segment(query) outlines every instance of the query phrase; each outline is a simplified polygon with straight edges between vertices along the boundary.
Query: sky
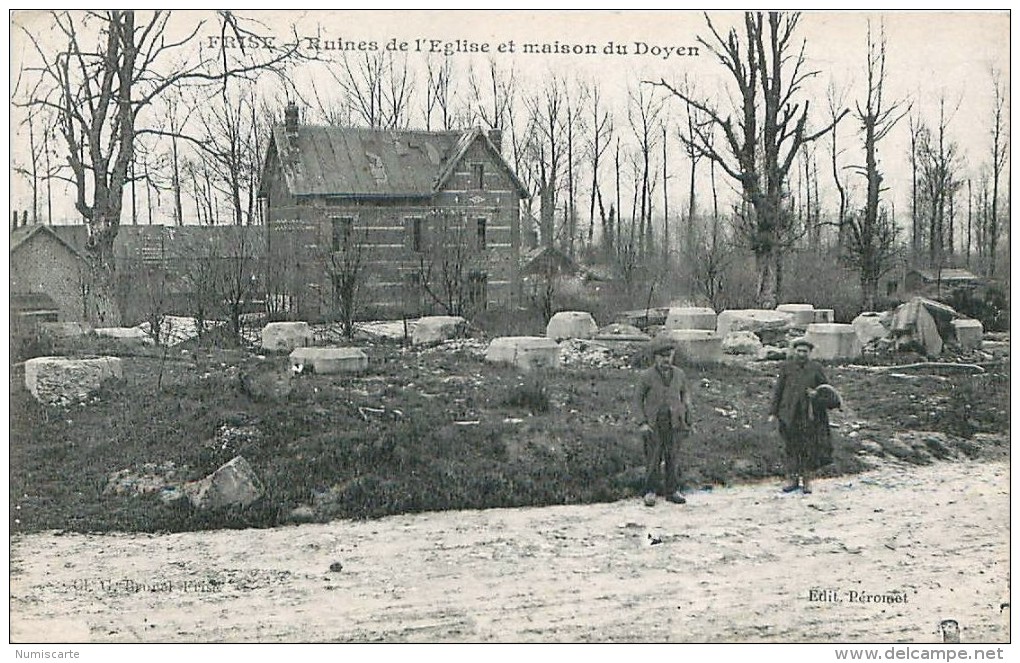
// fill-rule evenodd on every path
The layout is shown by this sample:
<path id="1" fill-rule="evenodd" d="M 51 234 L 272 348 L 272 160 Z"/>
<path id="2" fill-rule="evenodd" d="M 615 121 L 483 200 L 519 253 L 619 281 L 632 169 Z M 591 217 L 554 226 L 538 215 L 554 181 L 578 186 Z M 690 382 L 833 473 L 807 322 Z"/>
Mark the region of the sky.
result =
<path id="1" fill-rule="evenodd" d="M 406 43 L 409 64 L 423 66 L 429 48 L 454 48 L 450 56 L 456 68 L 491 57 L 516 69 L 524 88 L 540 86 L 550 75 L 599 81 L 606 99 L 617 106 L 617 131 L 627 132 L 624 109 L 628 91 L 646 80 L 691 81 L 698 94 L 724 105 L 728 91 L 722 67 L 703 46 L 697 56 L 677 54 L 698 45 L 698 36 L 711 40 L 702 12 L 681 11 L 392 11 L 239 11 L 259 21 L 278 44 L 289 41 L 294 29 L 310 49 L 309 37 L 372 44 L 381 49 Z M 1009 80 L 1009 16 L 1007 12 L 840 12 L 810 11 L 803 14 L 797 36 L 805 42 L 806 68 L 820 72 L 805 84 L 803 97 L 810 100 L 812 124 L 825 123 L 827 88 L 845 89 L 849 106 L 864 93 L 868 20 L 876 31 L 884 23 L 888 46 L 886 98 L 912 104 L 912 112 L 932 122 L 937 118 L 939 99 L 944 97 L 951 113 L 950 136 L 962 146 L 967 175 L 975 178 L 990 149 L 991 70 L 996 67 Z M 887 195 L 899 211 L 909 208 L 908 122 L 904 118 L 880 147 L 880 158 L 890 190 Z M 12 78 L 21 64 L 33 59 L 20 30 L 12 29 Z M 827 177 L 828 140 L 818 141 L 822 201 L 832 200 L 831 177 Z M 182 10 L 174 15 L 173 27 L 182 34 L 209 14 Z M 45 37 L 45 15 L 19 12 L 12 20 Z M 12 177 L 12 206 L 24 208 L 31 202 L 23 178 Z M 742 20 L 739 12 L 713 11 L 708 15 L 721 32 Z M 850 149 L 859 141 L 852 116 L 840 124 L 840 144 Z M 18 115 L 12 111 L 12 158 L 24 152 L 24 132 L 17 131 Z M 199 32 L 199 41 L 208 46 L 217 33 L 214 20 Z M 569 51 L 548 55 L 524 52 L 535 43 Z M 669 121 L 677 126 L 686 121 L 679 104 L 670 109 Z M 69 195 L 60 195 L 60 208 L 66 216 L 74 216 Z M 678 181 L 687 180 L 686 164 L 673 157 Z M 676 187 L 675 210 L 684 206 L 683 186 Z M 457 52 L 487 45 L 490 53 Z M 843 156 L 846 163 L 860 162 L 850 150 Z M 861 199 L 863 179 L 851 177 Z M 595 54 L 572 52 L 594 48 Z M 611 44 L 614 55 L 604 54 Z"/>

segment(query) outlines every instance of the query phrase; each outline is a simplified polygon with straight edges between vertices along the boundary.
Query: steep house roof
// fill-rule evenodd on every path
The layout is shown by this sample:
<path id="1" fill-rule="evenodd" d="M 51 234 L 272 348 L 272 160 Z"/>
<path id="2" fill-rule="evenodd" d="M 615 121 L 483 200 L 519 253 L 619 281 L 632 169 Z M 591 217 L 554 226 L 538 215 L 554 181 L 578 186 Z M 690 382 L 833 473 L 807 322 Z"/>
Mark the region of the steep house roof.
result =
<path id="1" fill-rule="evenodd" d="M 30 226 L 23 226 L 12 231 L 10 237 L 10 253 L 13 253 L 21 247 L 30 239 L 40 233 L 48 235 L 65 247 L 70 252 L 75 256 L 81 259 L 84 259 L 80 251 L 54 231 L 51 227 L 44 225 L 32 225 Z"/>
<path id="2" fill-rule="evenodd" d="M 479 139 L 508 175 L 522 197 L 528 197 L 526 189 L 482 129 L 436 132 L 387 130 L 326 126 L 298 125 L 295 131 L 288 132 L 284 126 L 274 126 L 264 173 L 272 159 L 278 159 L 285 182 L 291 194 L 297 196 L 318 195 L 352 197 L 425 197 L 434 194 L 444 186 L 469 148 Z M 263 176 L 263 190 L 268 184 Z"/>

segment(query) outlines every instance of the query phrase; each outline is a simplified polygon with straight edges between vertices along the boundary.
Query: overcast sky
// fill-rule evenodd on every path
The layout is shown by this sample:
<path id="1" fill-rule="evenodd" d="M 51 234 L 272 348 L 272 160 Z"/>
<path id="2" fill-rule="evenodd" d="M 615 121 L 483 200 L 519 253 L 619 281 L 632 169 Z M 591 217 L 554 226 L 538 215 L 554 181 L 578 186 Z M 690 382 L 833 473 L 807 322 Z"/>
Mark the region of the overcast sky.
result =
<path id="1" fill-rule="evenodd" d="M 381 49 L 392 40 L 407 42 L 409 62 L 421 65 L 434 39 L 443 47 L 457 39 L 489 47 L 489 54 L 453 53 L 455 67 L 490 57 L 515 67 L 525 87 L 540 85 L 551 73 L 601 82 L 604 95 L 617 103 L 617 130 L 626 131 L 624 108 L 628 88 L 644 80 L 681 81 L 686 75 L 698 91 L 724 105 L 727 81 L 721 66 L 703 46 L 698 56 L 676 55 L 679 50 L 698 46 L 697 37 L 710 38 L 702 12 L 516 11 L 512 12 L 372 11 L 332 12 L 242 11 L 262 22 L 278 44 L 290 40 L 292 26 L 303 36 L 359 42 L 375 42 Z M 820 72 L 806 87 L 804 97 L 810 99 L 813 124 L 823 124 L 827 110 L 826 90 L 830 85 L 847 89 L 846 103 L 862 98 L 866 72 L 867 26 L 884 22 L 888 46 L 886 100 L 902 99 L 913 103 L 915 112 L 932 123 L 937 119 L 938 101 L 943 95 L 954 114 L 950 127 L 951 137 L 959 143 L 967 161 L 968 174 L 975 177 L 990 150 L 992 67 L 1009 80 L 1009 14 L 1001 11 L 981 13 L 945 12 L 806 12 L 797 35 L 806 41 L 807 67 Z M 882 145 L 880 157 L 898 214 L 906 214 L 909 204 L 908 128 L 905 118 Z M 20 30 L 12 29 L 12 76 L 24 59 L 31 59 Z M 594 46 L 597 55 L 524 53 L 530 43 L 574 50 Z M 24 208 L 30 204 L 23 179 L 13 177 L 12 206 Z M 721 32 L 742 19 L 738 12 L 713 12 L 709 15 Z M 187 30 L 207 14 L 183 11 L 174 16 L 175 29 Z M 832 190 L 827 173 L 827 140 L 819 142 L 822 195 Z M 840 143 L 851 148 L 856 142 L 856 126 L 849 117 L 841 127 Z M 44 17 L 21 12 L 14 18 L 43 35 Z M 604 55 L 608 43 L 626 48 L 627 54 Z M 15 159 L 25 132 L 12 131 Z M 204 43 L 217 34 L 213 20 L 201 36 Z M 686 120 L 678 105 L 670 117 L 676 125 Z M 683 203 L 681 187 L 677 186 L 677 210 Z M 687 166 L 676 161 L 680 181 Z M 70 210 L 68 198 L 62 197 L 61 210 Z M 507 52 L 512 40 L 515 52 Z"/>

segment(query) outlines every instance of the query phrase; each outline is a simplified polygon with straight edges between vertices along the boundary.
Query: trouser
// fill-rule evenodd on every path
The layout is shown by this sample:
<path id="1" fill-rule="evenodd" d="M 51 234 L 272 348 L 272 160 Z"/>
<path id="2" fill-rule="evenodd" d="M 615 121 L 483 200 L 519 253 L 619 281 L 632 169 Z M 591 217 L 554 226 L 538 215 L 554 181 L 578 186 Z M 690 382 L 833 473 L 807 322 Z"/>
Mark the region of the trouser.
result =
<path id="1" fill-rule="evenodd" d="M 787 476 L 794 479 L 809 472 L 808 452 L 802 432 L 799 436 L 791 428 L 780 421 L 779 426 L 779 432 L 784 442 Z"/>
<path id="2" fill-rule="evenodd" d="M 644 433 L 643 438 L 646 466 L 646 473 L 644 493 L 651 492 L 669 496 L 679 488 L 679 457 L 681 442 L 684 436 L 682 432 L 667 425 L 655 425 L 651 430 Z"/>

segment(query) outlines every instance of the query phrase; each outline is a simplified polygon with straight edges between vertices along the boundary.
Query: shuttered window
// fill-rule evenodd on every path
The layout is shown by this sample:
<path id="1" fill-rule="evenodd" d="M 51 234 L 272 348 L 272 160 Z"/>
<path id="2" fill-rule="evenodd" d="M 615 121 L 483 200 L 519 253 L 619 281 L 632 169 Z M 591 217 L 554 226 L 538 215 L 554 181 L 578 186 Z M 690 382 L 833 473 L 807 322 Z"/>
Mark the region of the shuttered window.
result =
<path id="1" fill-rule="evenodd" d="M 340 252 L 345 250 L 349 247 L 353 230 L 354 217 L 346 216 L 341 217 L 332 217 L 332 242 L 331 244 L 333 252 Z"/>
<path id="2" fill-rule="evenodd" d="M 412 251 L 417 252 L 421 252 L 425 250 L 427 238 L 426 235 L 427 226 L 424 218 L 420 217 L 407 217 L 404 219 L 405 231 L 405 245 Z"/>

